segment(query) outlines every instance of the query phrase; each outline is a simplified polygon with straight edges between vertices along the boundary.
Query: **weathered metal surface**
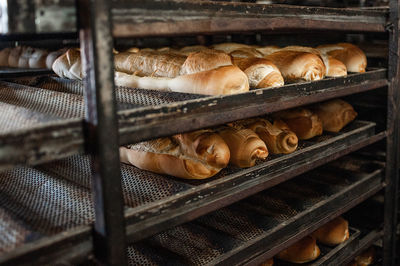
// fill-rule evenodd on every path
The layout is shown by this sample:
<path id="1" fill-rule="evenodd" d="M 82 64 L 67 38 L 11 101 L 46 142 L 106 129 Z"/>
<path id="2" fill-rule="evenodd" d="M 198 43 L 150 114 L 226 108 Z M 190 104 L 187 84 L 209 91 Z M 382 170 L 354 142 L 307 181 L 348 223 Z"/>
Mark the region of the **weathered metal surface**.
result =
<path id="1" fill-rule="evenodd" d="M 399 84 L 400 70 L 400 58 L 399 19 L 400 5 L 398 0 L 390 0 L 390 10 L 389 19 L 390 23 L 389 32 L 389 58 L 388 81 L 389 81 L 387 105 L 387 130 L 388 134 L 387 141 L 386 162 L 387 166 L 385 182 L 388 184 L 385 190 L 384 234 L 383 257 L 383 263 L 385 266 L 396 265 L 395 259 L 398 252 L 396 247 L 397 229 L 397 220 L 398 200 L 400 156 L 399 152 L 400 144 L 399 137 L 400 139 L 400 88 Z"/>
<path id="2" fill-rule="evenodd" d="M 278 88 L 260 89 L 241 94 L 223 96 L 205 97 L 198 99 L 178 102 L 165 105 L 141 108 L 119 112 L 120 144 L 134 143 L 139 141 L 212 126 L 281 110 L 360 92 L 375 89 L 387 85 L 385 70 L 373 70 L 365 74 L 353 74 L 340 78 L 330 78 L 315 82 L 308 82 L 289 85 Z"/>
<path id="3" fill-rule="evenodd" d="M 196 187 L 180 193 L 166 199 L 142 206 L 126 212 L 128 241 L 132 242 L 140 240 L 167 228 L 183 223 L 227 205 L 285 181 L 291 178 L 342 156 L 386 137 L 384 133 L 373 136 L 373 124 L 359 124 L 353 129 L 334 137 L 299 150 L 295 153 L 270 160 L 248 169 L 242 169 L 211 181 L 199 182 Z"/>
<path id="4" fill-rule="evenodd" d="M 113 7 L 114 37 L 134 37 L 149 36 L 172 35 L 205 34 L 233 32 L 245 32 L 282 30 L 293 29 L 322 29 L 354 31 L 384 32 L 387 18 L 387 10 L 367 10 L 345 9 L 277 5 L 268 5 L 248 3 L 237 3 L 202 1 L 181 1 L 177 0 L 157 1 L 145 1 L 113 0 Z"/>
<path id="5" fill-rule="evenodd" d="M 118 127 L 116 113 L 116 105 L 114 85 L 113 46 L 113 39 L 111 35 L 111 25 L 109 1 L 103 0 L 94 1 L 88 0 L 78 0 L 78 10 L 80 22 L 81 55 L 85 77 L 85 88 L 84 92 L 86 113 L 85 124 L 86 133 L 85 142 L 88 153 L 92 156 L 93 163 L 92 168 L 92 186 L 95 215 L 93 241 L 95 258 L 99 263 L 109 265 L 126 265 L 126 258 L 125 231 L 123 211 L 123 199 L 121 185 L 118 137 Z"/>

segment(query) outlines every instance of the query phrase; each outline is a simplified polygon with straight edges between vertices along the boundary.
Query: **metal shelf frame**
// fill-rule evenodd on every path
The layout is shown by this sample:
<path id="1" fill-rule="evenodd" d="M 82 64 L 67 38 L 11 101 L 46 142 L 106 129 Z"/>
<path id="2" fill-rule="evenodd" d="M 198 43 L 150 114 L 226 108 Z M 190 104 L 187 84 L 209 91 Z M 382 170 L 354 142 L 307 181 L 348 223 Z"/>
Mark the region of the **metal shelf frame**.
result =
<path id="1" fill-rule="evenodd" d="M 362 10 L 232 3 L 198 2 L 178 0 L 147 1 L 107 0 L 77 0 L 77 16 L 83 64 L 87 74 L 85 81 L 86 118 L 67 122 L 53 127 L 63 133 L 61 137 L 45 127 L 37 129 L 36 136 L 29 131 L 12 134 L 0 140 L 6 144 L 0 155 L 17 147 L 18 142 L 23 142 L 29 155 L 11 162 L 0 158 L 0 170 L 24 162 L 35 164 L 49 161 L 54 154 L 61 154 L 62 149 L 61 142 L 67 143 L 68 155 L 83 151 L 91 155 L 94 161 L 92 184 L 96 218 L 92 233 L 89 226 L 55 238 L 51 238 L 20 252 L 21 257 L 12 257 L 28 260 L 27 254 L 39 254 L 52 244 L 61 243 L 67 247 L 70 239 L 79 239 L 81 251 L 70 252 L 70 256 L 89 252 L 93 248 L 96 260 L 101 264 L 116 265 L 126 265 L 125 249 L 127 241 L 134 241 L 155 233 L 150 220 L 144 221 L 142 228 L 135 223 L 129 224 L 133 216 L 129 214 L 124 218 L 118 151 L 118 145 L 200 128 L 337 97 L 388 86 L 388 114 L 386 131 L 354 145 L 352 149 L 329 153 L 307 166 L 281 173 L 282 178 L 280 182 L 354 150 L 370 144 L 385 137 L 387 141 L 386 175 L 382 184 L 371 188 L 371 195 L 385 186 L 384 265 L 394 265 L 397 200 L 399 157 L 400 96 L 399 79 L 399 1 L 390 0 L 390 10 Z M 211 34 L 231 32 L 258 32 L 284 30 L 333 30 L 353 32 L 389 32 L 389 71 L 378 70 L 362 75 L 350 75 L 346 78 L 325 80 L 313 83 L 289 85 L 279 89 L 257 90 L 247 93 L 245 99 L 238 95 L 195 99 L 175 105 L 122 111 L 117 114 L 113 76 L 113 37 L 169 36 L 195 34 Z M 285 244 L 291 243 L 315 228 L 315 224 L 286 239 Z M 37 149 L 48 144 L 55 145 L 56 149 L 40 157 Z M 214 205 L 214 209 L 230 204 L 234 191 L 226 191 L 226 202 Z M 274 249 L 257 255 L 257 259 L 266 258 L 283 246 L 278 244 Z M 257 193 L 256 188 L 245 192 L 244 185 L 242 193 L 234 196 L 241 198 Z M 50 135 L 51 141 L 37 143 L 37 136 L 41 140 Z M 325 216 L 332 218 L 340 213 L 336 212 Z M 218 113 L 211 105 L 216 105 L 220 108 Z M 270 186 L 260 186 L 260 191 Z M 169 226 L 175 225 L 169 219 Z M 128 226 L 124 226 L 127 217 Z M 205 213 L 198 211 L 198 216 Z M 63 158 L 59 155 L 52 158 Z M 249 263 L 256 261 L 250 258 Z"/>

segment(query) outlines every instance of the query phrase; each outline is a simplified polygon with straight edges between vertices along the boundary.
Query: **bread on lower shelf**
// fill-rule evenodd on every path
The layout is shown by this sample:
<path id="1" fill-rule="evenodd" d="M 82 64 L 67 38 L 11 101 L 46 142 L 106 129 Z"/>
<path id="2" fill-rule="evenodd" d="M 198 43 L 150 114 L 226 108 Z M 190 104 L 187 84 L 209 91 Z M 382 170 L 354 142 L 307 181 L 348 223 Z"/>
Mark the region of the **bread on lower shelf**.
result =
<path id="1" fill-rule="evenodd" d="M 132 145 L 120 148 L 120 156 L 121 162 L 133 165 L 141 169 L 150 171 L 161 174 L 165 174 L 186 179 L 203 179 L 211 177 L 218 173 L 222 169 L 228 165 L 230 157 L 230 152 L 228 147 L 224 140 L 218 135 L 208 130 L 199 130 L 190 133 L 178 134 L 171 137 L 161 138 Z"/>
<path id="2" fill-rule="evenodd" d="M 304 140 L 309 139 L 322 134 L 323 131 L 322 122 L 317 115 L 312 112 L 308 109 L 299 107 L 301 108 L 296 108 L 288 110 L 278 112 L 272 115 L 274 119 L 280 119 L 284 121 L 290 129 L 292 131 L 293 131 L 300 140 Z"/>
<path id="3" fill-rule="evenodd" d="M 315 260 L 320 254 L 320 250 L 316 243 L 316 239 L 311 236 L 307 236 L 302 239 L 286 249 L 278 253 L 276 257 L 282 260 L 294 263 L 306 263 Z"/>
<path id="4" fill-rule="evenodd" d="M 238 129 L 231 127 L 223 127 L 217 130 L 218 133 L 227 144 L 230 150 L 230 164 L 241 168 L 250 167 L 254 166 L 257 159 L 263 159 L 267 158 L 268 154 L 268 150 L 265 144 L 258 136 L 255 132 L 249 129 Z"/>
<path id="5" fill-rule="evenodd" d="M 321 120 L 323 125 L 323 130 L 331 132 L 338 132 L 345 126 L 356 118 L 357 114 L 351 105 L 344 101 L 340 99 L 331 100 L 321 103 L 319 103 L 311 107 L 312 109 L 318 116 Z"/>
<path id="6" fill-rule="evenodd" d="M 371 247 L 367 249 L 364 251 L 353 260 L 348 266 L 367 266 L 372 265 L 375 259 L 375 249 L 372 245 Z"/>
<path id="7" fill-rule="evenodd" d="M 319 242 L 326 245 L 333 246 L 342 243 L 348 239 L 349 239 L 349 234 L 348 221 L 344 219 L 341 217 L 337 217 L 329 222 L 322 226 L 314 232 L 312 234 L 317 240 Z"/>

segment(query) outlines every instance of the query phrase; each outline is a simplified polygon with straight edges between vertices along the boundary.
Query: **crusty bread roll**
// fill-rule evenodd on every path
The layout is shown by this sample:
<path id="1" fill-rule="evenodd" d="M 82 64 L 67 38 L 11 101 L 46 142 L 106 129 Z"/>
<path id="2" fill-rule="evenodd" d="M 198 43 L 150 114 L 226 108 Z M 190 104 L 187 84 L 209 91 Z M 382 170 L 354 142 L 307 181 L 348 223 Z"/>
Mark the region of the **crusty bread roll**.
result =
<path id="1" fill-rule="evenodd" d="M 297 46 L 289 46 L 282 49 L 281 50 L 304 52 L 312 53 L 319 56 L 323 60 L 325 67 L 326 71 L 325 72 L 325 76 L 329 77 L 333 77 L 346 76 L 347 74 L 347 69 L 345 65 L 340 61 L 326 54 L 321 53 L 318 49 L 313 48 L 309 47 Z"/>
<path id="2" fill-rule="evenodd" d="M 178 76 L 181 68 L 187 57 L 181 55 L 173 54 L 165 54 L 152 51 L 142 51 L 142 50 L 136 53 L 126 52 L 120 53 L 114 56 L 115 66 L 115 70 L 121 72 L 131 74 L 135 74 L 143 76 L 166 77 L 174 77 Z"/>
<path id="3" fill-rule="evenodd" d="M 22 53 L 26 48 L 27 47 L 19 46 L 18 47 L 12 48 L 9 54 L 8 62 L 8 66 L 11 67 L 18 67 L 19 65 L 19 60 Z"/>
<path id="4" fill-rule="evenodd" d="M 230 164 L 234 165 L 241 168 L 250 167 L 254 166 L 257 159 L 265 159 L 268 155 L 268 150 L 264 142 L 259 138 L 255 132 L 249 129 L 238 129 L 231 127 L 223 127 L 218 130 L 218 134 L 222 137 L 229 147 L 230 151 Z"/>
<path id="5" fill-rule="evenodd" d="M 194 52 L 189 54 L 182 66 L 179 74 L 181 75 L 197 73 L 197 72 L 210 70 L 215 69 L 222 66 L 228 66 L 232 65 L 232 61 L 231 57 L 227 54 L 223 52 L 211 49 L 205 49 L 198 52 Z"/>
<path id="6" fill-rule="evenodd" d="M 233 58 L 234 64 L 240 68 L 247 76 L 249 80 L 249 85 L 254 88 L 258 88 L 277 87 L 284 85 L 284 80 L 278 68 L 270 61 L 266 59 L 260 58 L 256 58 Z"/>
<path id="7" fill-rule="evenodd" d="M 52 66 L 55 60 L 63 54 L 68 50 L 67 48 L 63 48 L 56 51 L 51 52 L 47 55 L 46 60 L 46 68 L 48 69 L 52 69 Z"/>
<path id="8" fill-rule="evenodd" d="M 131 75 L 120 72 L 115 72 L 115 84 L 118 86 L 122 86 L 145 89 L 156 90 L 180 92 L 209 95 L 225 95 L 245 92 L 249 90 L 249 86 L 247 77 L 237 66 L 224 66 L 216 69 L 185 75 L 179 76 L 175 78 L 153 77 L 140 77 L 135 75 Z"/>
<path id="9" fill-rule="evenodd" d="M 230 53 L 235 50 L 239 50 L 245 48 L 253 48 L 250 46 L 245 44 L 235 43 L 223 43 L 219 44 L 216 44 L 211 46 L 213 49 L 222 51 L 229 54 Z"/>
<path id="10" fill-rule="evenodd" d="M 355 265 L 358 266 L 366 266 L 370 265 L 374 262 L 375 256 L 375 249 L 372 245 L 371 247 L 364 251 L 358 256 L 354 259 Z"/>
<path id="11" fill-rule="evenodd" d="M 0 66 L 3 67 L 7 67 L 9 66 L 8 59 L 9 61 L 9 56 L 12 49 L 13 48 L 5 48 L 0 51 Z"/>
<path id="12" fill-rule="evenodd" d="M 287 154 L 291 153 L 295 151 L 298 145 L 298 138 L 282 121 L 279 124 L 279 120 L 277 123 L 271 124 L 268 120 L 260 118 L 249 120 L 246 127 L 254 131 L 265 143 L 268 149 L 271 154 Z"/>
<path id="13" fill-rule="evenodd" d="M 34 49 L 34 50 L 30 57 L 28 62 L 29 66 L 29 68 L 46 68 L 46 60 L 48 53 L 46 50 L 40 49 Z"/>
<path id="14" fill-rule="evenodd" d="M 255 49 L 261 53 L 262 53 L 264 57 L 265 56 L 273 53 L 279 50 L 280 48 L 277 46 L 266 46 L 264 47 L 256 47 Z"/>
<path id="15" fill-rule="evenodd" d="M 289 81 L 295 81 L 301 79 L 308 81 L 313 81 L 323 79 L 326 71 L 325 66 L 321 57 L 315 54 L 307 52 L 300 51 L 284 50 L 279 50 L 275 52 L 264 57 L 273 62 L 278 68 L 285 79 Z"/>
<path id="16" fill-rule="evenodd" d="M 187 179 L 203 179 L 211 177 L 218 173 L 221 169 L 227 166 L 230 156 L 229 148 L 219 135 L 207 130 L 201 130 L 189 133 L 180 134 L 173 136 L 140 143 L 120 148 L 120 156 L 121 162 L 133 165 L 141 169 L 150 171 L 161 174 L 165 174 Z"/>
<path id="17" fill-rule="evenodd" d="M 346 65 L 347 71 L 352 72 L 357 72 L 364 73 L 367 66 L 367 59 L 364 52 L 358 47 L 352 44 L 346 43 L 339 43 L 337 44 L 321 45 L 316 48 L 323 54 L 326 54 L 340 61 Z"/>
<path id="18" fill-rule="evenodd" d="M 326 245 L 333 246 L 342 243 L 348 239 L 349 239 L 349 236 L 348 221 L 344 219 L 341 217 L 337 217 L 324 225 L 312 233 L 312 236 L 316 238 L 318 242 L 319 242 Z"/>
<path id="19" fill-rule="evenodd" d="M 190 53 L 197 52 L 208 49 L 206 46 L 200 45 L 194 45 L 192 46 L 188 46 L 181 48 L 178 52 L 180 53 L 188 56 Z"/>
<path id="20" fill-rule="evenodd" d="M 331 132 L 338 132 L 345 126 L 356 118 L 357 113 L 350 104 L 340 99 L 331 100 L 321 103 L 319 103 L 311 107 L 314 113 L 316 113 L 322 122 L 323 126 L 323 130 Z"/>
<path id="21" fill-rule="evenodd" d="M 309 262 L 316 259 L 320 254 L 320 250 L 316 243 L 316 239 L 311 236 L 307 236 L 302 239 L 286 249 L 282 251 L 277 254 L 277 258 L 286 261 L 294 263 L 304 263 Z"/>
<path id="22" fill-rule="evenodd" d="M 21 68 L 29 68 L 29 61 L 32 56 L 34 52 L 34 49 L 31 47 L 23 47 L 23 48 L 18 61 L 18 67 Z"/>
<path id="23" fill-rule="evenodd" d="M 63 78 L 75 79 L 82 80 L 83 76 L 81 63 L 80 50 L 76 48 L 73 48 L 69 49 L 62 55 L 55 60 L 52 67 L 53 71 L 59 76 Z"/>
<path id="24" fill-rule="evenodd" d="M 289 127 L 291 131 L 293 131 L 300 140 L 306 140 L 318 135 L 321 135 L 323 131 L 322 122 L 317 115 L 313 113 L 309 110 L 304 108 L 296 108 L 294 109 L 286 110 L 278 112 L 272 115 L 276 119 L 280 119 L 284 121 Z"/>
<path id="25" fill-rule="evenodd" d="M 269 259 L 263 263 L 259 265 L 262 266 L 273 266 L 274 263 L 273 258 L 271 258 Z"/>
<path id="26" fill-rule="evenodd" d="M 140 49 L 136 47 L 132 47 L 128 49 L 124 52 L 136 53 L 140 51 Z"/>

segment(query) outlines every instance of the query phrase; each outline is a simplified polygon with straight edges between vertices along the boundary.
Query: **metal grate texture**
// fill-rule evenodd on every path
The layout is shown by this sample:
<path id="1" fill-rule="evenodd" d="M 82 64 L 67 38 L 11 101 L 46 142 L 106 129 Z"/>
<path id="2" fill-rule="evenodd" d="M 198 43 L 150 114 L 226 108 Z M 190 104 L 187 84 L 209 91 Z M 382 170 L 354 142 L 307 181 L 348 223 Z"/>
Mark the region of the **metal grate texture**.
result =
<path id="1" fill-rule="evenodd" d="M 33 168 L 20 167 L 0 174 L 0 254 L 11 250 L 23 244 L 73 228 L 79 225 L 85 225 L 93 222 L 94 216 L 90 191 L 86 188 L 76 185 L 69 181 Z"/>
<path id="2" fill-rule="evenodd" d="M 68 80 L 50 76 L 39 76 L 35 77 L 14 79 L 10 82 L 0 81 L 0 111 L 3 115 L 0 118 L 0 134 L 48 123 L 63 119 L 84 117 L 83 87 L 83 83 L 79 81 Z M 123 110 L 132 108 L 152 105 L 154 106 L 162 104 L 199 98 L 205 96 L 179 93 L 152 91 L 120 87 L 116 87 L 116 94 L 119 110 Z"/>
<path id="3" fill-rule="evenodd" d="M 163 232 L 128 248 L 130 265 L 142 265 L 151 260 L 150 265 L 172 265 L 178 261 L 188 265 L 212 265 L 216 263 L 221 255 L 228 253 L 266 233 L 274 231 L 276 227 L 280 226 L 290 219 L 303 214 L 313 206 L 360 180 L 368 173 L 381 168 L 379 164 L 372 164 L 368 161 L 357 160 L 360 165 L 358 170 L 342 168 L 336 163 L 322 167 L 272 188 L 199 218 L 193 221 Z M 143 248 L 149 246 L 156 249 L 158 254 L 151 255 L 153 251 L 149 249 L 143 252 Z M 351 161 L 353 156 L 345 156 L 344 161 Z M 323 254 L 328 253 L 328 249 L 323 249 Z M 341 174 L 332 174 L 332 170 Z M 168 254 L 161 258 L 159 254 Z M 371 171 L 361 171 L 367 168 Z"/>

